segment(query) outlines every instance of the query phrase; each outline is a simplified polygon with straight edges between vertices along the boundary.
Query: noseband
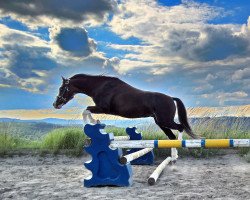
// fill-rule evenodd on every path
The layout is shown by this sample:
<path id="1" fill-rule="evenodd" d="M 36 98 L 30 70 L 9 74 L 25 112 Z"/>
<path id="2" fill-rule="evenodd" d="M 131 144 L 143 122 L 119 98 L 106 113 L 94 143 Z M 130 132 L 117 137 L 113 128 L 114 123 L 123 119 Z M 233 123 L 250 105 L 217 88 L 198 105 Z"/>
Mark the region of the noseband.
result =
<path id="1" fill-rule="evenodd" d="M 66 81 L 64 85 L 65 85 L 64 88 L 64 89 L 61 95 L 58 95 L 57 98 L 58 99 L 61 101 L 63 102 L 61 103 L 65 103 L 63 104 L 67 103 L 68 100 L 67 99 L 63 97 L 65 93 L 70 91 L 68 85 L 69 87 L 69 79 L 66 79 Z"/>

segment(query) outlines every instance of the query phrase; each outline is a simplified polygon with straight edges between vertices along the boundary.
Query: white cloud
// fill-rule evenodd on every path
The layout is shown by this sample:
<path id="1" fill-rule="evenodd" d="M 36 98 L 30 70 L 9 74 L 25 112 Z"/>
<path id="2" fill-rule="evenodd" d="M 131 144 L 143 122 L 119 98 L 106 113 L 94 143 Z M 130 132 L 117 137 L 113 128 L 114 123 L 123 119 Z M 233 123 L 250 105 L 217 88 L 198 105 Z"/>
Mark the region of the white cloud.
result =
<path id="1" fill-rule="evenodd" d="M 143 40 L 147 38 L 153 39 L 153 41 L 160 41 L 163 39 L 168 37 L 167 29 L 175 28 L 179 23 L 180 27 L 187 26 L 194 30 L 197 23 L 201 23 L 208 20 L 218 16 L 221 9 L 209 6 L 205 4 L 201 4 L 190 1 L 185 1 L 185 3 L 177 6 L 171 7 L 167 7 L 159 5 L 156 1 L 129 0 L 127 1 L 121 1 L 119 8 L 120 13 L 114 16 L 110 24 L 113 31 L 121 35 L 122 37 L 127 38 L 133 36 L 137 37 Z"/>
<path id="2" fill-rule="evenodd" d="M 2 84 L 2 87 L 16 87 L 32 92 L 37 92 L 41 91 L 45 84 L 44 77 L 48 75 L 49 66 L 53 68 L 55 64 L 49 53 L 50 50 L 48 42 L 43 40 L 36 36 L 35 36 L 28 32 L 11 29 L 4 25 L 0 24 L 1 33 L 0 36 L 1 59 L 0 68 L 1 77 L 0 80 L 0 84 Z M 43 61 L 50 62 L 49 64 Z"/>
<path id="3" fill-rule="evenodd" d="M 245 79 L 250 79 L 250 67 L 242 69 L 240 69 L 234 72 L 234 74 L 232 76 L 232 80 L 235 81 Z"/>
<path id="4" fill-rule="evenodd" d="M 29 46 L 36 47 L 42 47 L 47 48 L 49 47 L 49 43 L 47 41 L 43 40 L 36 36 L 35 36 L 28 32 L 12 29 L 2 24 L 0 24 L 0 28 L 1 32 L 0 37 L 0 48 L 4 48 L 4 45 L 14 45 L 18 44 L 29 47 Z"/>
<path id="5" fill-rule="evenodd" d="M 208 24 L 207 21 L 228 14 L 221 8 L 215 7 L 200 3 L 196 3 L 192 1 L 184 1 L 179 6 L 168 7 L 160 5 L 155 1 L 127 0 L 129 1 L 122 1 L 119 5 L 119 13 L 115 15 L 109 24 L 112 31 L 124 38 L 134 37 L 138 38 L 142 41 L 142 45 L 122 45 L 112 44 L 108 47 L 121 50 L 128 51 L 124 58 L 124 62 L 121 58 L 120 66 L 115 68 L 120 72 L 125 73 L 133 69 L 132 63 L 135 63 L 134 68 L 138 68 L 139 63 L 148 67 L 148 71 L 154 71 L 159 70 L 157 74 L 168 73 L 170 68 L 174 68 L 177 65 L 187 68 L 194 66 L 203 66 L 214 65 L 218 66 L 218 62 L 224 66 L 229 59 L 245 58 L 250 55 L 250 44 L 248 32 L 250 24 L 241 26 L 232 24 L 221 25 L 216 25 Z M 159 65 L 166 69 L 169 70 L 160 70 Z M 129 65 L 126 67 L 123 63 Z M 149 60 L 152 64 L 148 64 Z"/>
<path id="6" fill-rule="evenodd" d="M 238 91 L 234 92 L 218 92 L 207 94 L 203 94 L 202 97 L 206 99 L 214 99 L 218 100 L 220 105 L 224 105 L 226 101 L 227 102 L 236 102 L 245 103 L 249 102 L 250 99 L 247 93 L 243 91 Z"/>

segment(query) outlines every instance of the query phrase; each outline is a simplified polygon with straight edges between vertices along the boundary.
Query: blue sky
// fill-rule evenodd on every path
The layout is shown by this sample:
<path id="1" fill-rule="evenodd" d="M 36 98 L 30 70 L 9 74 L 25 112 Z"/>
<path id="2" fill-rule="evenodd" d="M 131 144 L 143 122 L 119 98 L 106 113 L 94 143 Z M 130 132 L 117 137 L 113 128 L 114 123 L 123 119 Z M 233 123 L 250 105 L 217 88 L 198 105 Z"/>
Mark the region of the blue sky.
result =
<path id="1" fill-rule="evenodd" d="M 0 4 L 0 87 L 1 92 L 0 105 L 0 110 L 27 109 L 52 109 L 52 104 L 61 83 L 61 75 L 69 77 L 77 73 L 105 74 L 118 77 L 141 89 L 162 92 L 169 95 L 181 98 L 188 107 L 244 105 L 249 104 L 250 86 L 250 2 L 246 0 L 216 0 L 212 1 L 164 0 L 156 1 L 132 0 L 124 1 L 90 0 L 82 1 L 78 0 L 70 1 L 48 0 L 42 1 L 43 7 L 34 1 L 28 0 L 20 2 L 16 0 L 11 1 L 3 0 Z M 68 108 L 77 106 L 85 108 L 86 104 L 73 100 L 64 107 Z M 79 94 L 79 98 L 84 100 L 85 96 Z"/>

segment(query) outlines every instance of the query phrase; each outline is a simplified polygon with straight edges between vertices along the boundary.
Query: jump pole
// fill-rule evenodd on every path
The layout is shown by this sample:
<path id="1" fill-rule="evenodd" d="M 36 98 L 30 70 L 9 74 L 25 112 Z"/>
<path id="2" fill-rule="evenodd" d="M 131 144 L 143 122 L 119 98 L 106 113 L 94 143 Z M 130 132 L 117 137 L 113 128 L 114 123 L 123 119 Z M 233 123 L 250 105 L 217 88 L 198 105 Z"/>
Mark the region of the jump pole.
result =
<path id="1" fill-rule="evenodd" d="M 114 140 L 130 140 L 130 137 L 128 136 L 114 136 Z"/>
<path id="2" fill-rule="evenodd" d="M 148 153 L 154 149 L 152 148 L 147 148 L 140 150 L 130 154 L 123 156 L 120 158 L 120 162 L 121 164 L 125 164 L 134 160 Z"/>
<path id="3" fill-rule="evenodd" d="M 117 141 L 111 141 L 109 146 L 112 148 L 186 148 L 223 148 L 246 147 L 250 147 L 250 139 L 196 139 L 194 140 L 143 140 Z"/>
<path id="4" fill-rule="evenodd" d="M 172 160 L 172 157 L 167 157 L 155 170 L 148 179 L 148 184 L 150 185 L 154 185 L 156 182 L 159 176 L 160 176 L 162 172 L 166 167 Z"/>

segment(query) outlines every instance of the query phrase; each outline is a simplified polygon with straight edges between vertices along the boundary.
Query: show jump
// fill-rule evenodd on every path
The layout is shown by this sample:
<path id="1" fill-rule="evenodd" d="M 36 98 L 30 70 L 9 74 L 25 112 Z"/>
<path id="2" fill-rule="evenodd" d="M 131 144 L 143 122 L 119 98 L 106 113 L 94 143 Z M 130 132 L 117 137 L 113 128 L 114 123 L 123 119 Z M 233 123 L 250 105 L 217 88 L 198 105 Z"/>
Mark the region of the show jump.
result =
<path id="1" fill-rule="evenodd" d="M 250 147 L 250 139 L 206 139 L 184 140 L 142 140 L 141 134 L 135 132 L 136 128 L 127 128 L 126 131 L 129 136 L 114 137 L 113 133 L 105 133 L 104 130 L 105 124 L 97 124 L 93 125 L 87 124 L 84 128 L 85 134 L 89 137 L 88 144 L 85 148 L 85 151 L 91 155 L 92 159 L 84 164 L 86 168 L 90 170 L 92 174 L 90 177 L 84 180 L 84 187 L 103 186 L 131 186 L 133 181 L 132 176 L 132 164 L 143 165 L 152 165 L 154 162 L 153 148 L 223 148 L 246 147 Z M 172 156 L 166 158 L 156 169 L 148 179 L 148 184 L 151 185 L 155 184 L 159 176 L 169 163 L 175 162 L 177 158 Z M 128 149 L 125 156 L 122 150 L 123 148 Z"/>

